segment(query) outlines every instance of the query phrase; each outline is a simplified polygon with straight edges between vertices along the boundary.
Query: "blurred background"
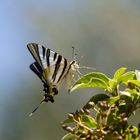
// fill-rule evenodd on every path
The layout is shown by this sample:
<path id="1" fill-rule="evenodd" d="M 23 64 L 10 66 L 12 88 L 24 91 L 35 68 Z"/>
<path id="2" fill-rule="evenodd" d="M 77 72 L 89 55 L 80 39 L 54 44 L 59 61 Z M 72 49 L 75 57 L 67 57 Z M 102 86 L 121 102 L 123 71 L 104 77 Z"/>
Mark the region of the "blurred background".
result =
<path id="1" fill-rule="evenodd" d="M 1 0 L 0 9 L 0 88 L 0 140 L 60 140 L 65 133 L 65 132 L 61 127 L 60 122 L 66 118 L 68 112 L 72 112 L 81 107 L 86 103 L 93 93 L 98 91 L 93 89 L 87 90 L 87 89 L 75 91 L 71 94 L 66 94 L 67 92 L 62 87 L 59 92 L 59 95 L 55 97 L 55 103 L 42 104 L 38 111 L 31 117 L 27 117 L 41 100 L 43 94 L 42 90 L 43 88 L 42 84 L 38 78 L 34 73 L 30 71 L 29 66 L 34 60 L 26 48 L 27 43 L 32 42 L 38 43 L 44 45 L 61 54 L 67 59 L 71 60 L 71 46 L 76 46 L 76 53 L 80 56 L 84 56 L 81 59 L 81 65 L 95 67 L 97 71 L 102 72 L 110 76 L 119 68 L 123 66 L 128 68 L 130 70 L 140 69 L 140 0 L 119 0 L 115 1 L 107 0 L 87 0 L 89 1 L 81 0 L 39 0 L 41 1 L 33 0 L 26 0 L 22 1 L 16 0 Z M 139 122 L 138 111 L 135 116 L 130 119 L 131 123 L 136 124 Z M 84 71 L 85 74 L 90 71 Z"/>

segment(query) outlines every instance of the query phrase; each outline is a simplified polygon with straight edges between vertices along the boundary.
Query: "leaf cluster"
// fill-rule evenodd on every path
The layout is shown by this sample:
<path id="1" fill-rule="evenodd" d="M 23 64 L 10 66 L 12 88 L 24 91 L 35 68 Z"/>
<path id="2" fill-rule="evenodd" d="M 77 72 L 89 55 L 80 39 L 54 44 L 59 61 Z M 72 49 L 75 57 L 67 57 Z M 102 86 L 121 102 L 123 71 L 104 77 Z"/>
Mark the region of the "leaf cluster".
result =
<path id="1" fill-rule="evenodd" d="M 69 132 L 61 140 L 98 140 L 96 139 L 103 140 L 138 140 L 140 133 L 140 128 L 129 124 L 128 120 L 131 115 L 134 115 L 135 111 L 140 107 L 140 71 L 136 70 L 137 71 L 130 71 L 126 72 L 126 68 L 123 67 L 117 70 L 114 75 L 113 78 L 109 78 L 108 76 L 104 74 L 99 72 L 95 72 L 89 73 L 83 76 L 75 82 L 71 89 L 71 92 L 78 89 L 83 88 L 98 88 L 103 89 L 103 93 L 95 93 L 85 105 L 78 111 L 78 110 L 73 113 L 69 113 L 67 118 L 62 124 L 63 129 Z"/>

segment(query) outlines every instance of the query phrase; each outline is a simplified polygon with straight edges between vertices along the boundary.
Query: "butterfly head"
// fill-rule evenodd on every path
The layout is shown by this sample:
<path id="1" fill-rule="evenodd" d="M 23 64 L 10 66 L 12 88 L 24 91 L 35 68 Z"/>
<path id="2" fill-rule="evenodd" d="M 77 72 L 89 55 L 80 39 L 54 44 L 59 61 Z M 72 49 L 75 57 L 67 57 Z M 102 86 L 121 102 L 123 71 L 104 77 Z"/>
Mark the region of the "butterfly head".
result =
<path id="1" fill-rule="evenodd" d="M 79 66 L 77 62 L 77 61 L 74 60 L 70 63 L 71 67 L 71 71 L 75 72 L 75 70 L 76 72 L 78 68 L 79 70 Z"/>

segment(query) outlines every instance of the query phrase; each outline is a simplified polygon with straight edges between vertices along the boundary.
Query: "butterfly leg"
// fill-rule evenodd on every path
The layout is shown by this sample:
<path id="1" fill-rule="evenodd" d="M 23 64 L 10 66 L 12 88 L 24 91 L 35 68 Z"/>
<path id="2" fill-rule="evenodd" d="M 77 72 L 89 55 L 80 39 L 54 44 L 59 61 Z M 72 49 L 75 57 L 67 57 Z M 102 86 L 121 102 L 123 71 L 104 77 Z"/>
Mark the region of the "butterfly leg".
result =
<path id="1" fill-rule="evenodd" d="M 76 74 L 78 77 L 79 78 L 80 78 L 82 74 L 77 68 Z"/>
<path id="2" fill-rule="evenodd" d="M 44 100 L 42 100 L 46 102 L 51 101 L 53 104 L 54 100 L 52 95 L 44 94 Z"/>

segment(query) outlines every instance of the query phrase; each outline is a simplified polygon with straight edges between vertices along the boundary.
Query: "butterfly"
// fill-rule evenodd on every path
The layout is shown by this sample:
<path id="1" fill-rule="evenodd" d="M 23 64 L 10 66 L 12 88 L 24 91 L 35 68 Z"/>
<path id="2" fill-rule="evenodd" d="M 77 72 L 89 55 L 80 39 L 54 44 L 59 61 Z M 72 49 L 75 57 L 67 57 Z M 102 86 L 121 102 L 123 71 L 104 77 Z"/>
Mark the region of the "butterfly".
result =
<path id="1" fill-rule="evenodd" d="M 53 103 L 54 101 L 54 96 L 58 94 L 58 91 L 60 86 L 63 80 L 66 83 L 64 84 L 70 86 L 71 82 L 74 77 L 75 73 L 78 72 L 79 74 L 78 68 L 79 70 L 79 66 L 78 63 L 74 60 L 73 60 L 70 62 L 68 62 L 68 60 L 59 54 L 46 47 L 43 46 L 35 43 L 29 43 L 27 46 L 28 49 L 33 57 L 35 61 L 35 62 L 30 65 L 30 69 L 37 75 L 42 82 L 43 83 L 44 91 L 44 97 L 40 104 L 39 105 L 44 102 L 48 102 L 49 101 Z M 30 115 L 30 116 L 37 110 L 39 106 L 37 106 Z"/>

